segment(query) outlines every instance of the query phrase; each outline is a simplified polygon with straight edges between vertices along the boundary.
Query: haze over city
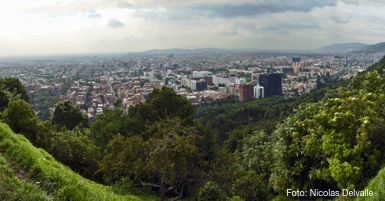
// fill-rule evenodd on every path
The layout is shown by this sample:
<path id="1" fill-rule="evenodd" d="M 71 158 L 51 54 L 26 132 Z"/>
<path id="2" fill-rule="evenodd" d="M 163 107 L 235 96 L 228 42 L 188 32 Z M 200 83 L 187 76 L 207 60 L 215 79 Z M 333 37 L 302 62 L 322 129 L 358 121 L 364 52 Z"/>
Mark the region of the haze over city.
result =
<path id="1" fill-rule="evenodd" d="M 332 1 L 319 1 L 297 0 L 292 1 L 266 0 L 221 1 L 217 0 L 178 1 L 128 0 L 60 0 L 56 1 L 48 0 L 20 0 L 18 1 L 3 1 L 0 5 L 0 22 L 2 26 L 0 34 L 0 55 L 5 56 L 38 55 L 100 53 L 117 53 L 138 52 L 153 49 L 184 48 L 190 49 L 201 48 L 246 48 L 269 49 L 314 49 L 335 43 L 358 42 L 368 44 L 373 44 L 381 42 L 385 31 L 380 26 L 385 23 L 385 17 L 383 13 L 384 1 L 356 1 L 352 0 Z"/>

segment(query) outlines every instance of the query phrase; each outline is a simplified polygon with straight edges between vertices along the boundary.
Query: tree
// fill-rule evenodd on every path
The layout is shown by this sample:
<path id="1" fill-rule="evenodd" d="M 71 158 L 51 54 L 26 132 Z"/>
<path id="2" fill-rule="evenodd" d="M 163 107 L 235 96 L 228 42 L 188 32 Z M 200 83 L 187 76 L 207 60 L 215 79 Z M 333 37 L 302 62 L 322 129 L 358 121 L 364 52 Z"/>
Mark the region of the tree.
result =
<path id="1" fill-rule="evenodd" d="M 195 127 L 183 126 L 180 117 L 175 117 L 177 118 L 161 120 L 150 127 L 147 132 L 154 133 L 153 137 L 148 142 L 150 150 L 149 158 L 144 169 L 148 169 L 155 174 L 160 183 L 156 184 L 146 183 L 141 181 L 142 185 L 157 187 L 161 190 L 161 200 L 165 200 L 165 195 L 178 187 L 180 188 L 180 195 L 173 199 L 175 200 L 183 198 L 188 183 L 195 182 L 200 178 L 201 172 L 199 168 L 200 158 L 199 150 L 195 145 L 195 138 L 199 137 L 196 133 Z"/>
<path id="2" fill-rule="evenodd" d="M 287 118 L 283 124 L 276 131 L 279 136 L 277 158 L 277 167 L 272 180 L 277 191 L 281 191 L 288 188 L 297 189 L 307 188 L 328 189 L 362 189 L 373 176 L 375 176 L 385 161 L 381 155 L 385 150 L 383 141 L 385 128 L 385 111 L 382 107 L 385 103 L 384 76 L 379 76 L 376 71 L 365 75 L 364 79 L 349 88 L 340 88 L 338 97 L 328 99 L 323 102 L 313 104 L 301 105 L 299 110 L 291 117 Z M 335 96 L 332 92 L 328 96 Z"/>
<path id="3" fill-rule="evenodd" d="M 88 130 L 83 130 L 76 128 L 72 131 L 66 131 L 56 132 L 52 131 L 48 133 L 48 140 L 50 143 L 45 145 L 43 148 L 53 155 L 56 159 L 65 164 L 71 167 L 71 169 L 79 173 L 89 179 L 96 180 L 98 175 L 94 172 L 98 170 L 98 161 L 102 158 L 99 149 L 93 143 L 90 139 Z"/>
<path id="4" fill-rule="evenodd" d="M 139 134 L 144 131 L 144 126 L 146 122 L 154 122 L 160 119 L 164 119 L 168 117 L 172 118 L 177 116 L 184 120 L 186 125 L 193 125 L 193 118 L 194 110 L 190 101 L 188 101 L 184 96 L 178 95 L 170 88 L 164 86 L 160 89 L 154 88 L 153 92 L 148 95 L 145 103 L 140 103 L 134 106 L 129 108 L 128 113 L 129 117 L 140 120 L 142 128 L 140 133 L 136 133 Z"/>
<path id="5" fill-rule="evenodd" d="M 272 193 L 273 192 L 269 181 L 274 165 L 274 154 L 273 150 L 275 141 L 277 140 L 275 136 L 268 136 L 262 130 L 246 136 L 241 142 L 241 147 L 234 153 L 236 169 L 234 173 L 234 178 L 235 180 L 232 186 L 232 190 L 233 194 L 239 196 L 243 199 L 248 200 L 267 200 Z"/>
<path id="6" fill-rule="evenodd" d="M 66 100 L 65 102 L 59 103 L 55 106 L 55 109 L 51 117 L 52 124 L 57 127 L 58 130 L 65 126 L 67 129 L 71 130 L 80 125 L 87 128 L 89 127 L 89 122 L 88 117 L 86 113 L 82 112 L 78 106 L 73 105 L 71 100 Z"/>
<path id="7" fill-rule="evenodd" d="M 16 133 L 20 133 L 25 135 L 26 137 L 32 141 L 35 141 L 36 139 L 35 124 L 36 126 L 37 119 L 34 113 L 30 108 L 29 104 L 23 100 L 16 100 L 9 103 L 8 107 L 4 112 L 3 116 L 4 120 L 4 122 L 8 124 L 12 130 Z"/>
<path id="8" fill-rule="evenodd" d="M 23 100 L 28 103 L 30 102 L 29 97 L 29 95 L 25 88 L 19 80 L 18 78 L 7 77 L 3 79 L 1 77 L 0 80 L 0 112 L 2 112 L 7 108 L 8 104 L 8 103 L 12 101 L 9 99 L 9 95 L 7 95 L 7 91 L 15 96 L 19 96 L 19 99 Z"/>
<path id="9" fill-rule="evenodd" d="M 171 119 L 164 119 L 157 122 L 148 127 L 146 131 L 152 134 L 148 140 L 143 140 L 142 136 L 133 135 L 126 138 L 120 135 L 114 137 L 107 146 L 107 154 L 100 163 L 100 171 L 106 173 L 110 173 L 108 179 L 117 179 L 121 175 L 128 175 L 140 181 L 143 186 L 148 186 L 158 188 L 161 193 L 161 201 L 165 200 L 167 194 L 178 189 L 180 193 L 174 200 L 183 198 L 188 183 L 195 182 L 200 178 L 201 174 L 199 167 L 201 159 L 200 158 L 199 149 L 195 146 L 195 142 L 199 137 L 196 133 L 195 127 L 183 126 L 182 121 L 179 117 Z M 155 180 L 151 179 L 153 177 L 157 178 Z"/>
<path id="10" fill-rule="evenodd" d="M 113 104 L 115 108 L 121 108 L 121 103 L 119 98 L 118 100 L 116 100 Z"/>
<path id="11" fill-rule="evenodd" d="M 103 150 L 106 146 L 109 141 L 117 134 L 126 135 L 129 133 L 133 133 L 134 134 L 139 135 L 143 132 L 142 127 L 145 125 L 140 125 L 140 121 L 138 119 L 134 119 L 130 118 L 125 114 L 123 110 L 119 108 L 114 109 L 105 111 L 103 114 L 99 114 L 91 125 L 90 130 L 91 137 L 95 144 Z"/>
<path id="12" fill-rule="evenodd" d="M 277 143 L 274 147 L 277 151 L 274 155 L 274 159 L 275 163 L 272 175 L 271 176 L 271 184 L 275 191 L 281 193 L 286 192 L 286 189 L 316 189 L 323 190 L 327 189 L 338 190 L 336 184 L 330 176 L 326 176 L 322 178 L 314 175 L 310 177 L 311 172 L 317 173 L 327 169 L 328 167 L 323 158 L 310 156 L 306 155 L 302 146 L 301 139 L 305 135 L 306 130 L 300 128 L 298 122 L 303 121 L 306 119 L 311 118 L 318 113 L 318 111 L 323 110 L 322 103 L 317 103 L 315 104 L 301 105 L 299 109 L 294 109 L 294 114 L 285 119 L 283 123 L 278 126 L 274 133 L 279 139 Z"/>
<path id="13" fill-rule="evenodd" d="M 223 201 L 227 200 L 227 198 L 223 191 L 222 191 L 217 183 L 212 181 L 208 181 L 206 184 L 199 189 L 198 198 L 198 200 L 213 201 Z"/>

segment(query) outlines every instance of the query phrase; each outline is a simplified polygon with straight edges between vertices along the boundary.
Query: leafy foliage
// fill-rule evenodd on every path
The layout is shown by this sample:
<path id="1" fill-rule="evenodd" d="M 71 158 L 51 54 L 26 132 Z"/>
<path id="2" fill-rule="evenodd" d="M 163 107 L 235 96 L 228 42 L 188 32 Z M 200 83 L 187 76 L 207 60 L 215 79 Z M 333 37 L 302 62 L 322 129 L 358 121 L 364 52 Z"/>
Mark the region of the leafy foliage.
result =
<path id="1" fill-rule="evenodd" d="M 36 92 L 36 98 L 33 99 L 31 104 L 31 108 L 36 112 L 36 116 L 40 119 L 44 121 L 49 119 L 48 118 L 50 117 L 49 108 L 53 108 L 59 101 L 59 95 L 51 93 L 46 93 Z"/>
<path id="2" fill-rule="evenodd" d="M 56 161 L 52 156 L 42 149 L 36 148 L 23 136 L 14 134 L 6 124 L 0 122 L 0 190 L 4 186 L 10 191 L 0 191 L 1 200 L 137 200 L 155 200 L 155 197 L 147 196 L 120 195 L 112 188 L 108 186 L 104 186 L 83 178 L 78 174 L 72 171 L 67 167 Z M 17 178 L 11 173 L 23 174 L 23 180 Z"/>
<path id="3" fill-rule="evenodd" d="M 125 135 L 129 133 L 133 133 L 140 134 L 142 125 L 141 127 L 139 120 L 130 118 L 125 114 L 123 110 L 119 108 L 114 109 L 105 111 L 103 114 L 99 114 L 95 120 L 90 127 L 90 134 L 92 138 L 96 145 L 104 150 L 105 147 L 109 140 L 111 140 L 115 135 L 120 134 Z"/>
<path id="4" fill-rule="evenodd" d="M 128 110 L 128 115 L 132 118 L 140 120 L 142 127 L 142 133 L 144 130 L 144 126 L 146 123 L 148 121 L 152 123 L 160 119 L 164 119 L 167 117 L 173 118 L 174 117 L 181 117 L 182 120 L 186 119 L 186 125 L 192 125 L 193 119 L 194 110 L 191 104 L 187 99 L 182 96 L 178 95 L 170 88 L 164 86 L 160 89 L 154 88 L 153 92 L 147 96 L 145 103 L 140 103 L 132 107 Z"/>
<path id="5" fill-rule="evenodd" d="M 32 140 L 36 138 L 36 131 L 34 130 L 37 120 L 34 113 L 30 108 L 29 104 L 23 100 L 17 100 L 9 103 L 8 107 L 4 112 L 3 116 L 5 124 L 6 122 L 14 132 L 19 133 L 25 134 L 27 138 L 32 139 Z"/>
<path id="6" fill-rule="evenodd" d="M 350 189 L 361 188 L 366 185 L 369 179 L 375 175 L 384 162 L 382 155 L 384 146 L 383 135 L 385 130 L 384 119 L 385 112 L 383 108 L 384 103 L 383 78 L 375 72 L 366 73 L 361 86 L 356 85 L 357 90 L 340 89 L 339 97 L 315 104 L 302 105 L 295 115 L 286 119 L 284 123 L 276 131 L 279 137 L 279 154 L 277 154 L 277 167 L 275 171 L 274 186 L 277 191 L 287 188 L 320 188 L 320 184 L 325 183 L 324 187 L 337 185 L 340 189 Z"/>
<path id="7" fill-rule="evenodd" d="M 147 132 L 152 134 L 150 138 L 145 141 L 139 136 L 134 136 L 125 138 L 119 134 L 111 140 L 107 146 L 107 153 L 100 162 L 101 172 L 106 172 L 108 180 L 119 178 L 119 175 L 127 175 L 139 180 L 143 186 L 151 186 L 159 189 L 161 193 L 161 201 L 165 199 L 166 194 L 180 187 L 180 194 L 175 199 L 181 199 L 185 190 L 186 184 L 197 180 L 200 174 L 199 166 L 200 158 L 199 150 L 195 145 L 196 131 L 195 127 L 183 126 L 181 119 L 178 116 L 177 118 L 161 120 L 147 128 Z M 152 181 L 150 175 L 155 177 L 155 182 L 146 182 L 142 180 L 146 179 Z M 111 168 L 113 168 L 113 174 L 108 174 Z"/>
<path id="8" fill-rule="evenodd" d="M 251 200 L 255 199 L 262 200 L 266 200 L 273 194 L 273 190 L 269 183 L 272 168 L 274 167 L 274 146 L 276 139 L 274 136 L 268 136 L 262 131 L 258 132 L 254 132 L 254 134 L 244 138 L 241 143 L 242 146 L 234 153 L 236 166 L 234 174 L 235 182 L 233 183 L 232 190 L 233 194 L 238 196 L 246 200 Z"/>
<path id="9" fill-rule="evenodd" d="M 216 182 L 208 181 L 206 184 L 199 189 L 198 198 L 198 200 L 213 201 L 225 201 L 227 197 L 226 196 L 219 187 L 219 186 Z"/>
<path id="10" fill-rule="evenodd" d="M 76 126 L 89 127 L 89 123 L 87 114 L 82 112 L 78 106 L 74 106 L 71 101 L 72 100 L 67 100 L 65 101 L 57 104 L 51 118 L 52 124 L 56 126 L 59 130 L 63 127 L 67 127 L 66 128 L 71 130 L 75 128 Z"/>
<path id="11" fill-rule="evenodd" d="M 23 100 L 28 103 L 29 103 L 29 95 L 28 93 L 18 78 L 7 77 L 3 79 L 1 77 L 0 80 L 0 112 L 3 112 L 8 106 L 9 102 L 11 102 L 9 95 L 7 95 L 7 92 L 11 93 L 14 95 L 19 95 L 21 100 Z"/>

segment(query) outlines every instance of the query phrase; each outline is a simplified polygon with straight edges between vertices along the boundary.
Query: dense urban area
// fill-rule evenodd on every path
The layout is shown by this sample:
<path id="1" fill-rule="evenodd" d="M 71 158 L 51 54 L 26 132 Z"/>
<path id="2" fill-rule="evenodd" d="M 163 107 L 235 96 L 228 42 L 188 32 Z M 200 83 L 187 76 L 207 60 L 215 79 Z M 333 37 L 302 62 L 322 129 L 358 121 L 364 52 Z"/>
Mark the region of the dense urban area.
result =
<path id="1" fill-rule="evenodd" d="M 74 105 L 78 105 L 89 117 L 91 123 L 98 114 L 114 107 L 113 102 L 118 101 L 126 112 L 129 107 L 144 101 L 148 94 L 152 92 L 153 88 L 169 87 L 179 94 L 185 97 L 196 107 L 202 107 L 218 99 L 224 99 L 232 95 L 236 96 L 242 102 L 257 98 L 264 98 L 279 95 L 286 97 L 300 96 L 309 92 L 316 87 L 318 81 L 324 82 L 333 79 L 347 79 L 355 76 L 382 58 L 382 53 L 368 55 L 358 54 L 341 55 L 337 54 L 304 54 L 282 53 L 244 53 L 238 52 L 234 53 L 167 54 L 112 56 L 70 56 L 66 57 L 23 60 L 6 60 L 0 61 L 0 77 L 17 77 L 23 83 L 29 94 L 31 102 L 37 115 L 43 119 L 47 119 L 53 111 L 55 103 L 71 100 Z"/>

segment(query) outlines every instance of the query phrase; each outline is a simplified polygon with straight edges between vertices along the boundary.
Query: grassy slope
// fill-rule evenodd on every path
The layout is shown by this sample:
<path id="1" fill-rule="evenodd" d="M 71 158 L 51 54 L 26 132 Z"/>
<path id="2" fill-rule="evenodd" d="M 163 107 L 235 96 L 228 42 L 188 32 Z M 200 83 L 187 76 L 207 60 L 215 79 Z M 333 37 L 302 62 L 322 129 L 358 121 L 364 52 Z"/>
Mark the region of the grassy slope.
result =
<path id="1" fill-rule="evenodd" d="M 382 168 L 377 174 L 364 189 L 368 189 L 369 191 L 373 191 L 373 196 L 371 197 L 357 197 L 356 200 L 359 201 L 380 201 L 385 200 L 385 168 Z"/>
<path id="2" fill-rule="evenodd" d="M 56 161 L 53 157 L 43 150 L 35 147 L 22 135 L 14 134 L 10 128 L 5 123 L 0 123 L 0 200 L 158 200 L 157 198 L 148 196 L 118 195 L 116 189 L 98 184 L 82 177 L 75 173 L 69 168 Z"/>

